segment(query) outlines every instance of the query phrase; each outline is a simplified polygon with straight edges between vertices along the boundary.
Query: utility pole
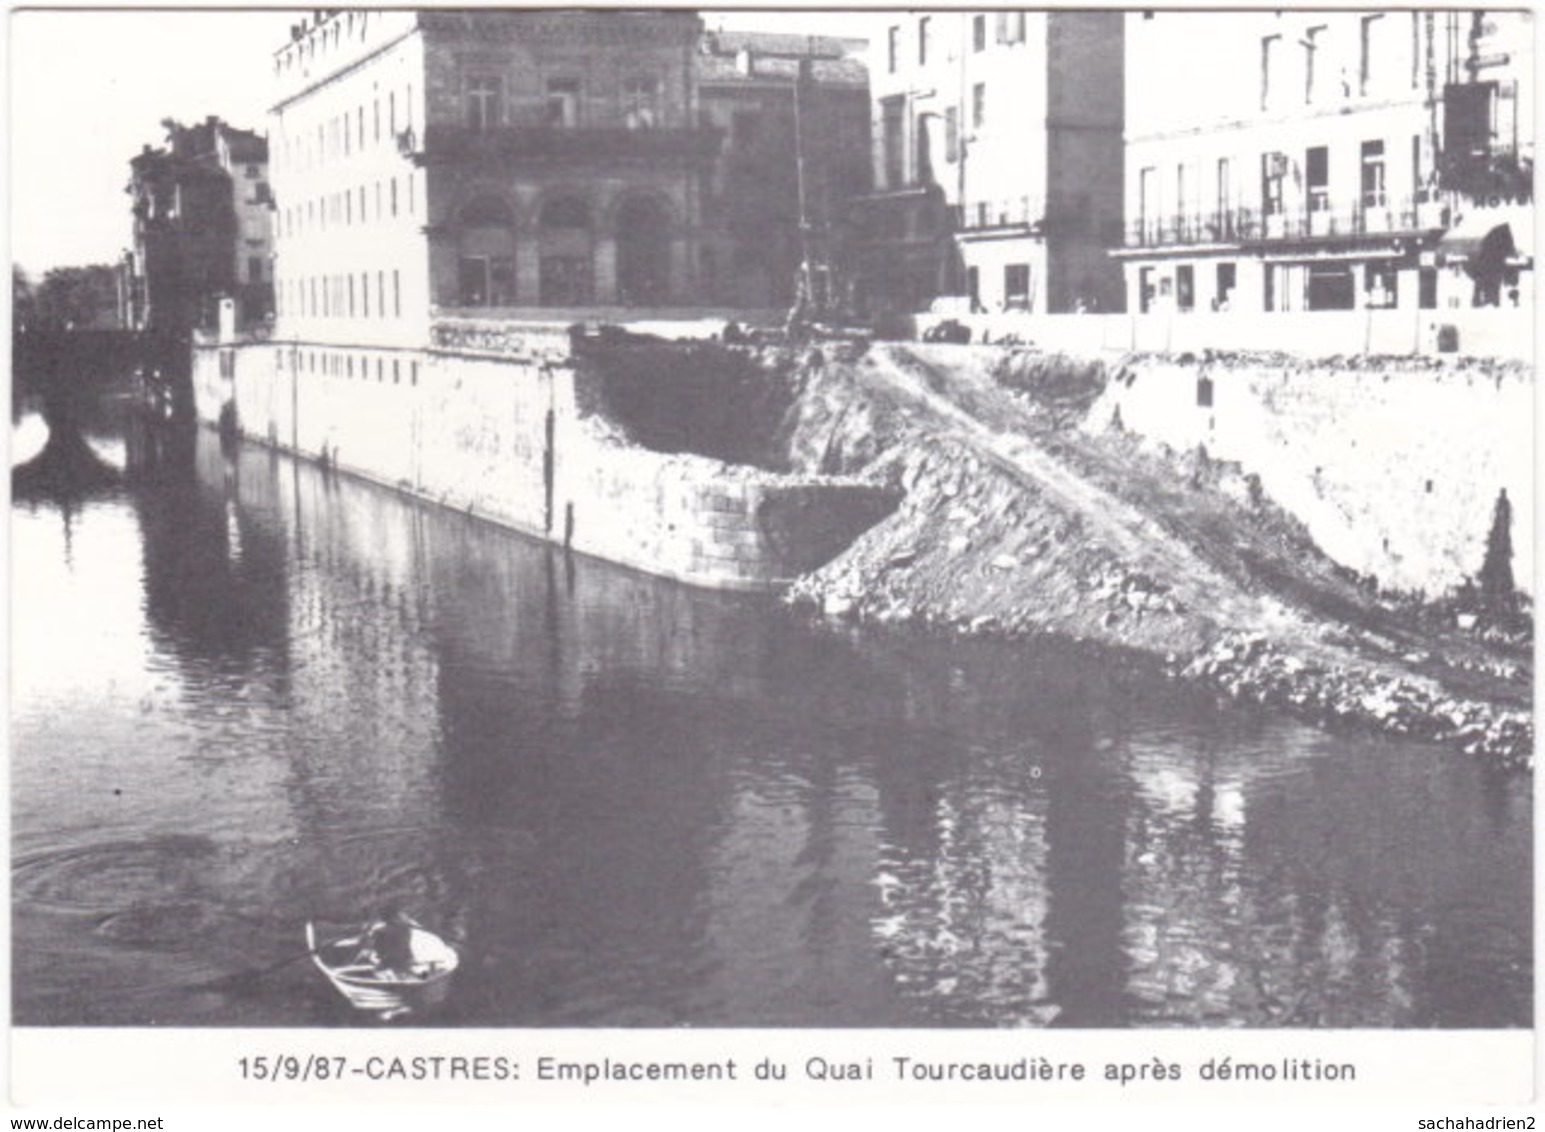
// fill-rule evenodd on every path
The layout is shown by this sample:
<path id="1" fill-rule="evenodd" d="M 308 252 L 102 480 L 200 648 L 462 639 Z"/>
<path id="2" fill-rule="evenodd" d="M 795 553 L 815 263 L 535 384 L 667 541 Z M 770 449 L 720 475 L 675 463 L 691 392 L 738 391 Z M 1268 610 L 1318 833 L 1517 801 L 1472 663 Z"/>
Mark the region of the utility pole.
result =
<path id="1" fill-rule="evenodd" d="M 810 72 L 810 55 L 814 50 L 814 38 L 810 37 L 807 46 L 807 54 L 799 60 L 793 91 L 793 99 L 800 265 L 797 277 L 794 307 L 789 319 L 791 328 L 802 323 L 809 317 L 814 303 L 807 190 L 803 132 L 802 92 Z"/>
<path id="2" fill-rule="evenodd" d="M 1441 185 L 1439 173 L 1442 159 L 1442 146 L 1439 130 L 1439 115 L 1440 105 L 1437 82 L 1436 39 L 1437 32 L 1434 13 L 1429 11 L 1422 14 L 1422 26 L 1425 51 L 1425 83 L 1428 108 L 1429 142 L 1432 173 L 1435 189 Z"/>

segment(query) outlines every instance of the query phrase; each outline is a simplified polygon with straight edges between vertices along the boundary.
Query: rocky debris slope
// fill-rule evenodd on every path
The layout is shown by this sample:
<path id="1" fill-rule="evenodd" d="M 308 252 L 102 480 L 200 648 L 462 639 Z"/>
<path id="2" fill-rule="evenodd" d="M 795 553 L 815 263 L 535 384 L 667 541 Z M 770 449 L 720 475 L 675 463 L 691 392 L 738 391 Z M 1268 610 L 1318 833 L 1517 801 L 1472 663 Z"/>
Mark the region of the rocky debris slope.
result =
<path id="1" fill-rule="evenodd" d="M 859 474 L 906 490 L 903 504 L 834 561 L 797 582 L 788 598 L 827 617 L 886 624 L 912 624 L 983 635 L 1055 634 L 1164 657 L 1175 672 L 1237 697 L 1328 720 L 1348 720 L 1459 744 L 1517 766 L 1527 763 L 1533 750 L 1527 647 L 1503 648 L 1383 596 L 1324 557 L 1296 522 L 1265 498 L 1257 481 L 1199 455 L 1155 452 L 1120 433 L 1091 435 L 1075 427 L 1119 365 L 996 347 L 882 345 L 858 357 L 808 359 L 798 367 L 780 441 L 791 467 L 810 472 Z"/>
<path id="2" fill-rule="evenodd" d="M 1374 724 L 1384 731 L 1459 744 L 1467 753 L 1484 756 L 1510 767 L 1527 767 L 1532 757 L 1532 713 L 1449 693 L 1434 681 L 1382 672 L 1358 665 L 1331 665 L 1306 659 L 1275 644 L 1261 634 L 1232 634 L 1224 637 L 1180 667 L 1181 675 L 1212 685 L 1235 698 L 1325 720 L 1347 720 Z"/>

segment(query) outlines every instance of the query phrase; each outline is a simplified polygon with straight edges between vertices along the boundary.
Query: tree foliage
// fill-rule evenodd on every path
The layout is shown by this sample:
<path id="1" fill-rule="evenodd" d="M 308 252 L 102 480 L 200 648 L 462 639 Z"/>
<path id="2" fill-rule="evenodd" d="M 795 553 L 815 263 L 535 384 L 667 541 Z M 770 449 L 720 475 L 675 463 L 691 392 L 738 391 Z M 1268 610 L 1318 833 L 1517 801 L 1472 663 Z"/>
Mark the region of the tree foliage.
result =
<path id="1" fill-rule="evenodd" d="M 1506 490 L 1502 489 L 1495 503 L 1492 525 L 1488 536 L 1485 556 L 1479 577 L 1482 606 L 1487 613 L 1499 618 L 1506 619 L 1516 612 L 1517 602 L 1512 564 L 1513 552 L 1511 537 L 1512 513 Z"/>
<path id="2" fill-rule="evenodd" d="M 32 285 L 23 272 L 13 267 L 13 310 L 26 318 L 16 318 L 17 328 L 29 330 L 64 330 L 111 326 L 116 324 L 117 300 L 117 269 L 107 264 L 91 265 L 50 269 L 36 286 Z"/>

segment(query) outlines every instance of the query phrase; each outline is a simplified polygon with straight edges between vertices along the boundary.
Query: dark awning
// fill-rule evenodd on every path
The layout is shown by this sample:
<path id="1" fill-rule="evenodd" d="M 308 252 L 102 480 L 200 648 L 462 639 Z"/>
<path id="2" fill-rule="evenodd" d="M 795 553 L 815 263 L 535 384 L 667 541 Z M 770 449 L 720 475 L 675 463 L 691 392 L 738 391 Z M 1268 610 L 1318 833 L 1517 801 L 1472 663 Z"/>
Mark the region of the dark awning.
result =
<path id="1" fill-rule="evenodd" d="M 1501 264 L 1533 255 L 1533 221 L 1532 206 L 1523 206 L 1516 208 L 1472 209 L 1460 216 L 1458 222 L 1440 237 L 1437 249 L 1448 262 L 1466 261 L 1473 267 L 1481 262 Z"/>

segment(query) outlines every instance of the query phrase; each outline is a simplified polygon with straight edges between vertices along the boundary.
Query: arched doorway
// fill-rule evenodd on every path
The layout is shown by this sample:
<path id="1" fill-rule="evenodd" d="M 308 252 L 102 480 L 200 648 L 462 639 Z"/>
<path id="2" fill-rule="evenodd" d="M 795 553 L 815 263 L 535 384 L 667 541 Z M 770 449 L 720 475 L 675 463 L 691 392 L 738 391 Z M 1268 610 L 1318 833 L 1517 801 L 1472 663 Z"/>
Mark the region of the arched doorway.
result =
<path id="1" fill-rule="evenodd" d="M 659 202 L 649 197 L 634 196 L 626 199 L 618 210 L 616 226 L 618 295 L 621 302 L 630 305 L 659 305 L 668 301 L 671 293 L 671 277 L 669 217 Z"/>
<path id="2" fill-rule="evenodd" d="M 515 305 L 515 242 L 512 213 L 504 200 L 494 196 L 483 196 L 469 202 L 460 210 L 458 244 L 458 304 L 464 307 L 487 307 Z"/>
<path id="3" fill-rule="evenodd" d="M 540 230 L 540 300 L 543 305 L 585 305 L 593 302 L 593 245 L 590 207 L 582 198 L 563 195 L 547 201 L 542 208 L 539 219 Z"/>

